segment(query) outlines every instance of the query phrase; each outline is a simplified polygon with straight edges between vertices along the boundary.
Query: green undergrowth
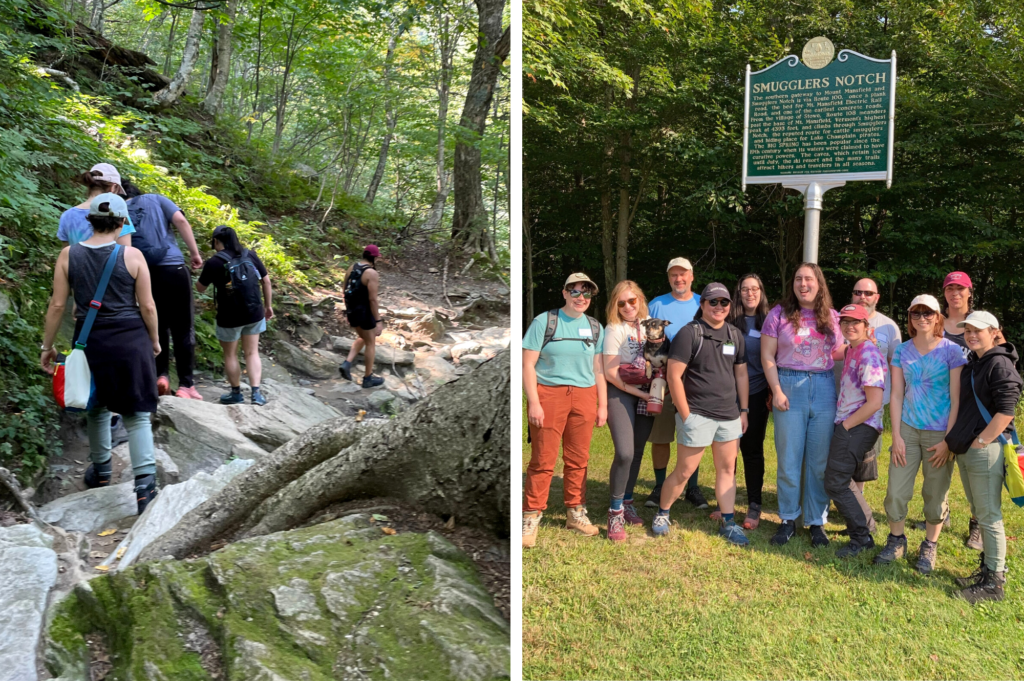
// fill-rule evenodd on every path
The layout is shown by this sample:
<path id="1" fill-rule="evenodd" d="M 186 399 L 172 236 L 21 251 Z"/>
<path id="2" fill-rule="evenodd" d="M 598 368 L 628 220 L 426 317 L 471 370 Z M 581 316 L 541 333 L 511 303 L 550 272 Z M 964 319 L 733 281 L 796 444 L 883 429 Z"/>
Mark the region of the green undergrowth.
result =
<path id="1" fill-rule="evenodd" d="M 682 498 L 673 505 L 671 535 L 655 539 L 649 532 L 654 510 L 642 506 L 655 483 L 647 446 L 635 495 L 645 528 L 627 528 L 628 541 L 613 545 L 605 536 L 613 446 L 607 427 L 595 431 L 588 471 L 587 497 L 591 520 L 603 531 L 590 539 L 564 531 L 560 461 L 535 549 L 523 553 L 523 676 L 529 679 L 555 678 L 888 679 L 1007 679 L 1024 677 L 1024 586 L 1017 567 L 1024 530 L 1024 512 L 1004 496 L 1003 511 L 1008 539 L 1009 580 L 1003 602 L 972 606 L 954 597 L 954 577 L 968 575 L 978 566 L 978 553 L 963 546 L 970 512 L 957 471 L 950 492 L 953 527 L 940 536 L 936 570 L 922 577 L 912 566 L 925 533 L 912 527 L 923 518 L 920 473 L 907 520 L 910 559 L 879 567 L 870 563 L 877 550 L 843 561 L 834 554 L 848 540 L 837 533 L 845 527 L 833 509 L 826 530 L 832 542 L 828 548 L 812 549 L 805 530 L 782 548 L 768 543 L 777 528 L 776 463 L 773 429 L 770 422 L 765 444 L 766 468 L 762 519 L 747 548 L 733 547 L 717 536 L 717 523 L 708 518 L 715 506 L 713 461 L 709 449 L 701 462 L 699 482 L 713 509 L 698 511 Z M 884 509 L 891 435 L 887 426 L 879 459 L 879 480 L 867 483 L 865 494 L 878 525 L 874 542 L 883 546 L 888 530 Z M 742 457 L 737 465 L 737 519 L 748 507 Z M 530 454 L 524 431 L 522 443 L 524 471 Z"/>

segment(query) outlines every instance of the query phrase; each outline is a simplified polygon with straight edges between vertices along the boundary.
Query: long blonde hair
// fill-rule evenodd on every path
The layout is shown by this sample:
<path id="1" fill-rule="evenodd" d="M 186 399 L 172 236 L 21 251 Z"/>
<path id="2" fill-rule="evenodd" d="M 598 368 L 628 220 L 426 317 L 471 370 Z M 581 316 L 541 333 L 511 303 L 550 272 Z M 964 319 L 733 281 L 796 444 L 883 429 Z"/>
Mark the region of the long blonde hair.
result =
<path id="1" fill-rule="evenodd" d="M 623 321 L 618 312 L 618 300 L 620 296 L 624 291 L 629 290 L 636 294 L 638 301 L 638 306 L 637 321 L 647 318 L 649 313 L 646 297 L 636 282 L 629 280 L 621 280 L 613 289 L 609 296 L 609 301 L 606 308 L 606 325 L 618 324 Z"/>

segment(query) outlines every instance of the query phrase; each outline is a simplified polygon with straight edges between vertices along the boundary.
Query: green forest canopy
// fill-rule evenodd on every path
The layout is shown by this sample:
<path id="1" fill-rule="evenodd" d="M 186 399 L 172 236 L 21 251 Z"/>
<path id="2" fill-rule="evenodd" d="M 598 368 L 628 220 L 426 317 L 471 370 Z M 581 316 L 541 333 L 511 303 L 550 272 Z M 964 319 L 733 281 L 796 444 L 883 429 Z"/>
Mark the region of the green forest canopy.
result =
<path id="1" fill-rule="evenodd" d="M 764 278 L 771 301 L 779 298 L 783 282 L 802 258 L 803 197 L 778 185 L 740 187 L 744 68 L 762 69 L 788 54 L 799 54 L 807 40 L 822 34 L 841 48 L 880 58 L 898 55 L 894 182 L 854 182 L 825 194 L 819 257 L 837 305 L 847 301 L 855 278 L 872 275 L 880 284 L 882 309 L 903 322 L 912 296 L 925 292 L 939 295 L 943 275 L 956 268 L 969 272 L 975 284 L 977 303 L 1000 317 L 1012 343 L 1024 338 L 1023 279 L 1016 276 L 1024 234 L 1020 193 L 1024 171 L 1024 5 L 1016 0 L 927 2 L 920 0 L 795 0 L 647 2 L 643 0 L 585 3 L 574 0 L 528 0 L 524 5 L 524 213 L 525 317 L 562 304 L 558 291 L 567 273 L 584 269 L 606 290 L 622 277 L 636 280 L 651 298 L 668 290 L 664 269 L 669 258 L 683 254 L 694 262 L 697 290 L 714 279 L 732 287 L 738 277 L 753 270 Z M 591 310 L 603 309 L 606 299 L 600 296 Z"/>

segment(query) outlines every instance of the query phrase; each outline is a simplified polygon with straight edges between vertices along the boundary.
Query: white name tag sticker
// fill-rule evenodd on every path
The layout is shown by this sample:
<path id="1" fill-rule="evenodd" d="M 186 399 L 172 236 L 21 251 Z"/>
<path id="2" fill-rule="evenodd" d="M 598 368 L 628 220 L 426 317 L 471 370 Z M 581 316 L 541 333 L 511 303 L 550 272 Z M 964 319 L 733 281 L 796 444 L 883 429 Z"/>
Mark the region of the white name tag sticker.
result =
<path id="1" fill-rule="evenodd" d="M 723 345 L 723 354 L 728 356 L 735 355 L 736 349 L 734 345 L 728 343 Z"/>
<path id="2" fill-rule="evenodd" d="M 761 336 L 761 332 L 755 329 L 751 329 L 748 334 L 753 338 L 760 338 Z"/>
<path id="3" fill-rule="evenodd" d="M 797 336 L 801 337 L 805 337 L 810 336 L 812 330 L 808 327 L 802 327 L 797 331 Z"/>
<path id="4" fill-rule="evenodd" d="M 581 337 L 592 338 L 592 330 L 589 328 L 582 328 L 578 330 Z"/>

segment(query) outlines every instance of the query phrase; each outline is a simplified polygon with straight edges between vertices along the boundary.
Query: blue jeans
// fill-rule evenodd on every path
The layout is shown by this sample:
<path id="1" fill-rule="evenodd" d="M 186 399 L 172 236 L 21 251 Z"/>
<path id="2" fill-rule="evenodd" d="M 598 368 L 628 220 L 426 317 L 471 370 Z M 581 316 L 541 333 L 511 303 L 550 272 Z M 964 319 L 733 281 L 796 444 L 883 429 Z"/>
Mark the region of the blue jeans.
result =
<path id="1" fill-rule="evenodd" d="M 775 442 L 777 453 L 777 493 L 781 520 L 794 520 L 803 514 L 804 525 L 825 525 L 830 498 L 825 490 L 824 479 L 836 414 L 837 398 L 833 372 L 809 372 L 779 368 L 780 388 L 789 400 L 789 409 L 783 412 L 773 405 Z M 803 477 L 803 493 L 801 497 L 801 477 Z"/>

